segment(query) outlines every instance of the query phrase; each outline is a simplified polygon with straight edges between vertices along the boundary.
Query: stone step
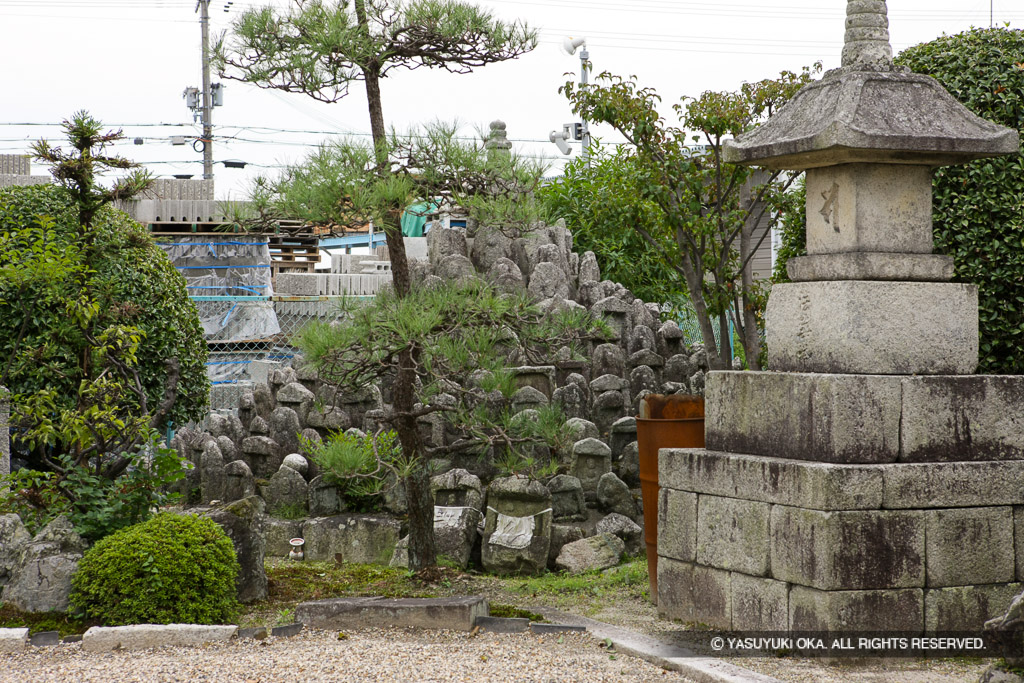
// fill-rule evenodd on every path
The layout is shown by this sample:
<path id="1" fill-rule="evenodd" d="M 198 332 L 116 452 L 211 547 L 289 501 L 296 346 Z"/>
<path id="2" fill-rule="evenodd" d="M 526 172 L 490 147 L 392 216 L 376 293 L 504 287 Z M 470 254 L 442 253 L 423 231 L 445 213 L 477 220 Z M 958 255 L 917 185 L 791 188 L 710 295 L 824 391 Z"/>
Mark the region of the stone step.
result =
<path id="1" fill-rule="evenodd" d="M 228 642 L 235 634 L 238 626 L 230 625 L 223 626 L 217 625 L 173 624 L 161 625 L 143 624 L 139 625 L 108 627 L 92 627 L 86 631 L 81 642 L 83 650 L 91 652 L 113 651 L 118 649 L 131 650 L 170 646 L 194 646 L 217 642 Z"/>
<path id="2" fill-rule="evenodd" d="M 378 597 L 344 598 L 320 600 L 301 603 L 295 608 L 296 620 L 311 628 L 341 629 L 406 627 L 468 631 L 472 629 L 478 617 L 488 616 L 489 610 L 487 600 L 479 595 L 466 597 L 386 599 Z"/>

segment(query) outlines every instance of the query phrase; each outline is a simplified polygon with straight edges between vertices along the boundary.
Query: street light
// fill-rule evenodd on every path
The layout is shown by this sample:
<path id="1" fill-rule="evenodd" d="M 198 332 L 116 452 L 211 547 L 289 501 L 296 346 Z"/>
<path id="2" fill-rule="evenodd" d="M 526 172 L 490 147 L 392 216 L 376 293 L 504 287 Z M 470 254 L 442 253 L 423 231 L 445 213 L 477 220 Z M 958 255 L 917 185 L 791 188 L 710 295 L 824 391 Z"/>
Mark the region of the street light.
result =
<path id="1" fill-rule="evenodd" d="M 581 64 L 580 75 L 580 84 L 581 88 L 588 84 L 589 65 L 589 53 L 586 46 L 586 38 L 578 38 L 568 37 L 563 40 L 562 47 L 563 51 L 568 55 L 573 55 L 580 47 L 580 60 Z M 588 121 L 583 117 L 580 136 L 576 139 L 580 139 L 582 144 L 582 155 L 588 166 L 590 166 L 589 155 L 589 149 L 591 142 Z"/>

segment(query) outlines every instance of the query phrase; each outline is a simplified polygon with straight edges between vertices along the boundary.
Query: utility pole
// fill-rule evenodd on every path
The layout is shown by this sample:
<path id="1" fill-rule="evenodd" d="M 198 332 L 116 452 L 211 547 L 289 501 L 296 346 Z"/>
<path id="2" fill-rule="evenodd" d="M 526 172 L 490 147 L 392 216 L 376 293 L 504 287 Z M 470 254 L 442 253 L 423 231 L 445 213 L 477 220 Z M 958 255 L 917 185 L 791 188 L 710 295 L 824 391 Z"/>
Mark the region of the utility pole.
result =
<path id="1" fill-rule="evenodd" d="M 201 105 L 203 156 L 203 178 L 207 180 L 213 179 L 213 144 L 211 86 L 209 48 L 209 0 L 198 0 L 196 9 L 201 12 L 200 19 L 202 35 L 202 89 L 201 93 L 202 101 Z"/>
<path id="2" fill-rule="evenodd" d="M 591 166 L 589 149 L 591 144 L 591 137 L 589 131 L 589 124 L 586 118 L 582 118 L 582 133 L 581 137 L 582 151 L 582 155 L 588 168 L 592 167 Z M 581 90 L 585 89 L 588 83 L 589 61 L 589 53 L 584 42 L 580 57 L 581 66 L 580 79 Z"/>

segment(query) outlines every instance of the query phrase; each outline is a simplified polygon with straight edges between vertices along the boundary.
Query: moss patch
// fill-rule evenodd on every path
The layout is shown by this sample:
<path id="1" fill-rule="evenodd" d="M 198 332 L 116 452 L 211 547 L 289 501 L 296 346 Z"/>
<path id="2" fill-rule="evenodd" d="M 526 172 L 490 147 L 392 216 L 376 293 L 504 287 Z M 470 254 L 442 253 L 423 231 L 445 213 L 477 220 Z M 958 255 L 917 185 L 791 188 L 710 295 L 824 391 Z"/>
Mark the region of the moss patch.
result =
<path id="1" fill-rule="evenodd" d="M 29 628 L 31 634 L 50 631 L 58 631 L 62 637 L 69 635 L 82 634 L 92 626 L 101 625 L 97 620 L 87 620 L 74 618 L 62 613 L 52 612 L 38 614 L 26 613 L 21 612 L 8 605 L 0 604 L 0 628 Z"/>

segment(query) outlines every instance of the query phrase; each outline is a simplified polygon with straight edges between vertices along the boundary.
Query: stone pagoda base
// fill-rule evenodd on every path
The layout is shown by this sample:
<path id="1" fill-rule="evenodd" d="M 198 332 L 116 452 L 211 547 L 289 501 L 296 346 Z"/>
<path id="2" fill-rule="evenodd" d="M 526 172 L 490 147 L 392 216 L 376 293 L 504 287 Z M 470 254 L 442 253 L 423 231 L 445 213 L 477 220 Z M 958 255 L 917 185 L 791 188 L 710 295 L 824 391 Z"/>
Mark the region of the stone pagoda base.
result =
<path id="1" fill-rule="evenodd" d="M 1004 612 L 1024 582 L 1024 484 L 1024 409 L 1016 398 L 1024 395 L 1024 377 L 905 377 L 723 372 L 709 374 L 707 398 L 707 449 L 673 449 L 660 452 L 658 611 L 665 617 L 732 630 L 806 630 L 973 631 Z M 725 444 L 757 454 L 715 451 Z"/>

